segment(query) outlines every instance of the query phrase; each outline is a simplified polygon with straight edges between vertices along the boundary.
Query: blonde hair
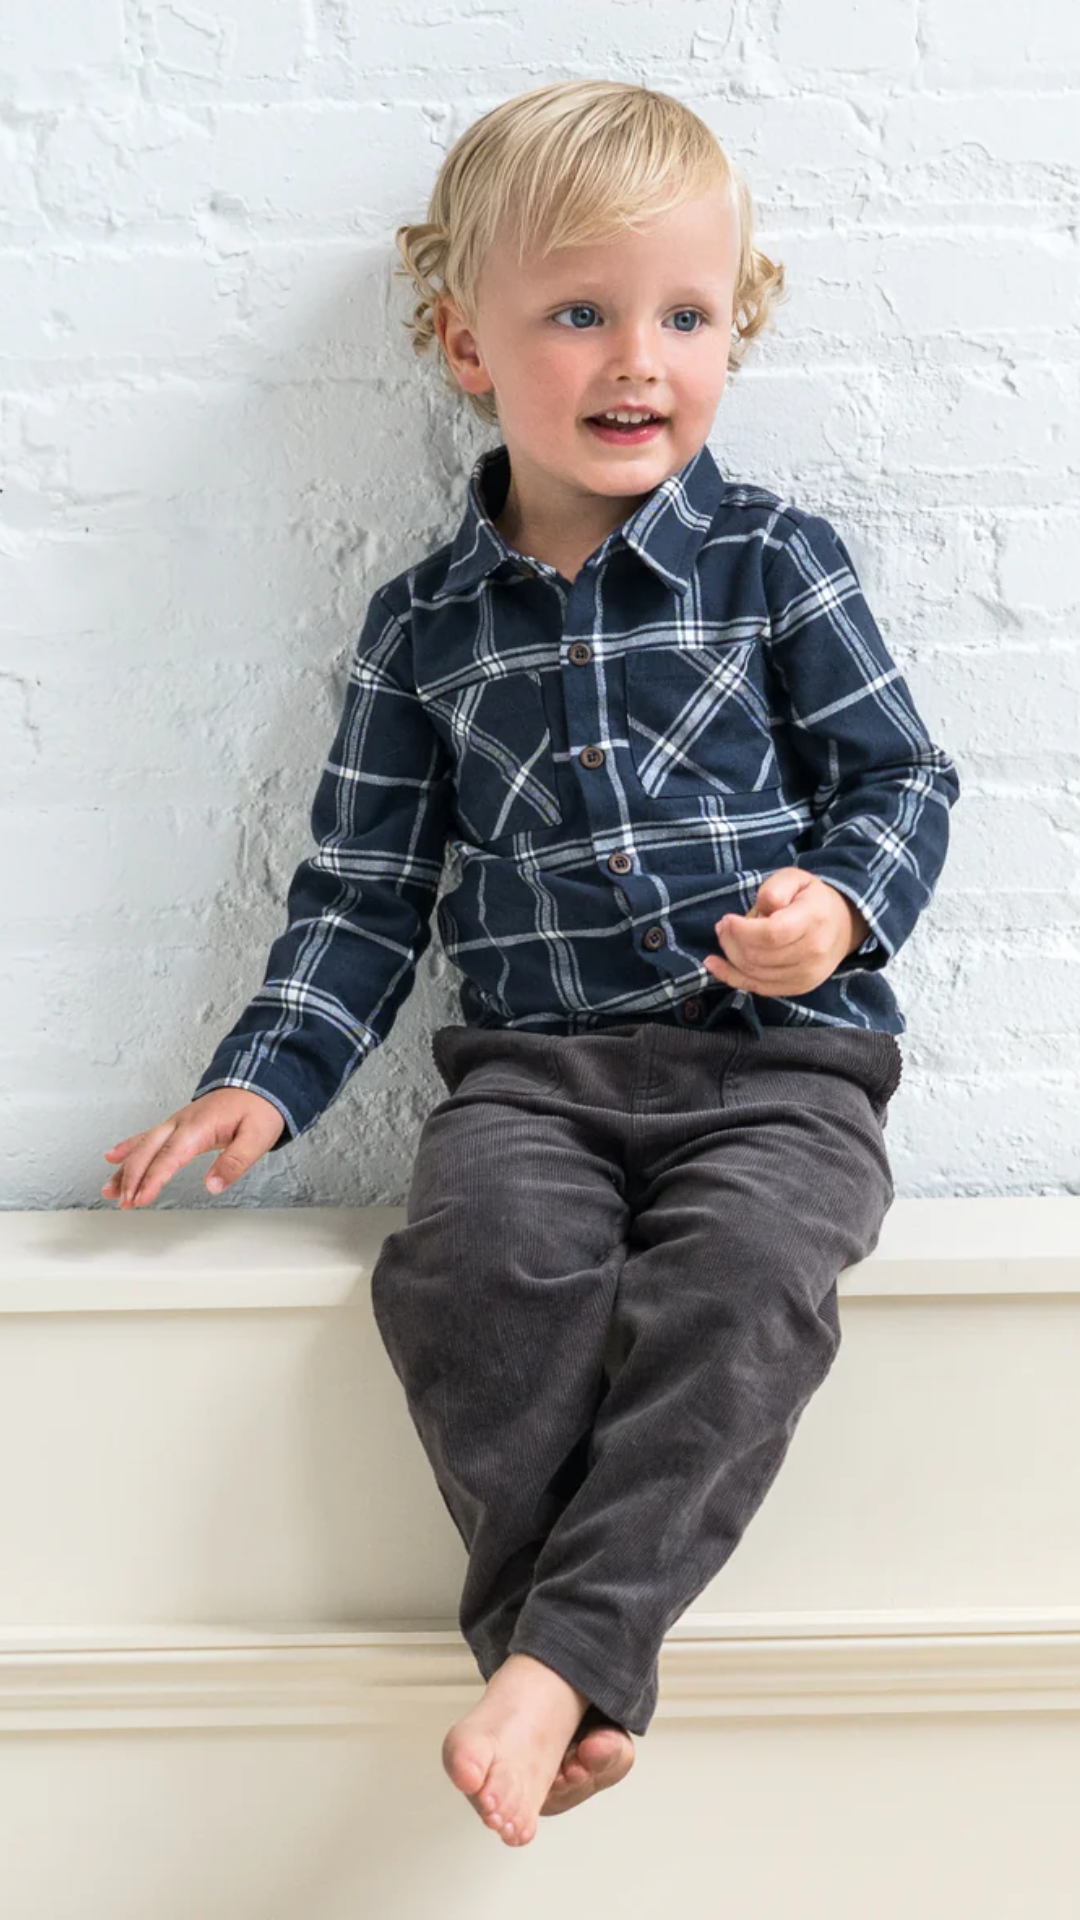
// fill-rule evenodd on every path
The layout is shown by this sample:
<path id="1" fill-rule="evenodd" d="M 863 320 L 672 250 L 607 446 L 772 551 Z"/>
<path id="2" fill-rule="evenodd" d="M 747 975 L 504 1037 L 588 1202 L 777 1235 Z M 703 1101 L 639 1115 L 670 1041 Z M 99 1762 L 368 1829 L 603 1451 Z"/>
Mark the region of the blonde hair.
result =
<path id="1" fill-rule="evenodd" d="M 411 280 L 418 300 L 407 326 L 418 357 L 435 341 L 444 382 L 459 399 L 462 393 L 434 324 L 440 296 L 449 296 L 471 327 L 477 320 L 476 290 L 484 257 L 503 221 L 518 235 L 520 265 L 527 253 L 614 239 L 648 215 L 662 213 L 721 184 L 734 194 L 740 237 L 728 369 L 736 373 L 751 341 L 772 318 L 777 301 L 784 295 L 784 269 L 754 245 L 754 208 L 746 181 L 702 120 L 677 99 L 636 84 L 602 80 L 575 80 L 542 86 L 502 103 L 471 124 L 445 157 L 430 197 L 426 221 L 397 227 L 394 242 L 405 265 L 393 273 Z M 490 392 L 464 395 L 473 411 L 487 424 L 499 423 L 495 395 Z"/>

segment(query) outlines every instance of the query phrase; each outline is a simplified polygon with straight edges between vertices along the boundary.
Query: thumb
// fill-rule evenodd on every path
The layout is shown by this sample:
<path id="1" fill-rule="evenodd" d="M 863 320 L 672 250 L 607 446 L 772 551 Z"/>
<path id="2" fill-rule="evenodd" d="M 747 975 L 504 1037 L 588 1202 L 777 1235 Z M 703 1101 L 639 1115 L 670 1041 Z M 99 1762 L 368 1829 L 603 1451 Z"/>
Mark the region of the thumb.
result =
<path id="1" fill-rule="evenodd" d="M 806 870 L 796 867 L 787 867 L 775 871 L 763 882 L 756 895 L 752 912 L 764 916 L 785 908 L 813 881 L 814 876 Z"/>
<path id="2" fill-rule="evenodd" d="M 214 1192 L 220 1192 L 242 1177 L 260 1156 L 263 1149 L 254 1145 L 248 1132 L 242 1126 L 233 1141 L 211 1166 L 206 1179 L 207 1188 Z"/>

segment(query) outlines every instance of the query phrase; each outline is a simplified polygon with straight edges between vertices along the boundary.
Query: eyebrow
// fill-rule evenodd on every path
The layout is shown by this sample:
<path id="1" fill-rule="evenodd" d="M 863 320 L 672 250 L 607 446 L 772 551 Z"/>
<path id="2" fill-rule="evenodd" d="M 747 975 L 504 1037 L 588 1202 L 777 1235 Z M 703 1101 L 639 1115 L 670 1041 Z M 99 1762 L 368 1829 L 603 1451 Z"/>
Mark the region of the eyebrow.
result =
<path id="1" fill-rule="evenodd" d="M 679 283 L 675 294 L 666 296 L 670 298 L 686 298 L 705 302 L 714 301 L 722 297 L 720 288 L 693 287 Z M 599 299 L 604 297 L 603 290 L 593 282 L 585 280 L 573 282 L 573 296 L 582 298 Z M 571 298 L 568 290 L 565 294 L 554 293 L 544 298 L 544 304 L 551 304 Z"/>

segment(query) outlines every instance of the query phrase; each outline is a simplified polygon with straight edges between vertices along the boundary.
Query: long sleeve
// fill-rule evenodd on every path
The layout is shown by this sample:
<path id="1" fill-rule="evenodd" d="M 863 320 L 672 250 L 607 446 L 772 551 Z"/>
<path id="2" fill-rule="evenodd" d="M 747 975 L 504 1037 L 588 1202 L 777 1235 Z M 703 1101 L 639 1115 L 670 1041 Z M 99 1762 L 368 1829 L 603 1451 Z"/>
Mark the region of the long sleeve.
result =
<path id="1" fill-rule="evenodd" d="M 763 576 L 770 623 L 768 654 L 775 683 L 772 696 L 788 746 L 814 781 L 810 803 L 814 818 L 811 842 L 796 861 L 845 894 L 863 914 L 871 930 L 862 945 L 839 964 L 836 973 L 880 968 L 902 946 L 931 898 L 948 850 L 950 810 L 961 791 L 955 762 L 930 737 L 865 600 L 847 549 L 827 519 L 787 505 L 775 526 L 780 545 L 765 557 Z"/>
<path id="2" fill-rule="evenodd" d="M 440 879 L 450 815 L 452 777 L 448 755 L 417 694 L 411 670 L 411 639 L 378 591 L 371 602 L 350 660 L 349 678 L 337 730 L 318 784 L 311 812 L 311 831 L 318 848 L 298 865 L 288 889 L 286 928 L 271 946 L 262 985 L 215 1052 L 192 1097 L 226 1085 L 253 1090 L 277 1106 L 287 1124 L 273 1151 L 305 1132 L 335 1100 L 361 1061 L 387 1037 L 414 983 L 416 966 L 431 938 L 430 918 Z"/>

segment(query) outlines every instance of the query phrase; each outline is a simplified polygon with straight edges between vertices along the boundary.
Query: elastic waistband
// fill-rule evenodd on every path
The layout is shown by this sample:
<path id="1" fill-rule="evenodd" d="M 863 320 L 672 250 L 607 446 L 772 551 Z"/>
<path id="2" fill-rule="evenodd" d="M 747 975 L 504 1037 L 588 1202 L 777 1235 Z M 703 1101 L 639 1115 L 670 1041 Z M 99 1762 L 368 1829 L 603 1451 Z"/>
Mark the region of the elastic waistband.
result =
<path id="1" fill-rule="evenodd" d="M 720 1067 L 738 1058 L 840 1074 L 854 1078 L 880 1105 L 889 1101 L 900 1082 L 904 1061 L 895 1035 L 883 1030 L 845 1026 L 765 1027 L 760 1034 L 733 1028 L 694 1030 L 659 1021 L 604 1024 L 573 1033 L 539 1032 L 530 1029 L 459 1026 L 441 1027 L 434 1036 L 431 1050 L 441 1072 L 448 1058 L 452 1062 L 461 1047 L 476 1047 L 481 1054 L 525 1053 L 552 1048 L 588 1048 L 614 1038 L 646 1036 L 657 1053 L 672 1058 L 700 1059 L 711 1053 Z"/>

